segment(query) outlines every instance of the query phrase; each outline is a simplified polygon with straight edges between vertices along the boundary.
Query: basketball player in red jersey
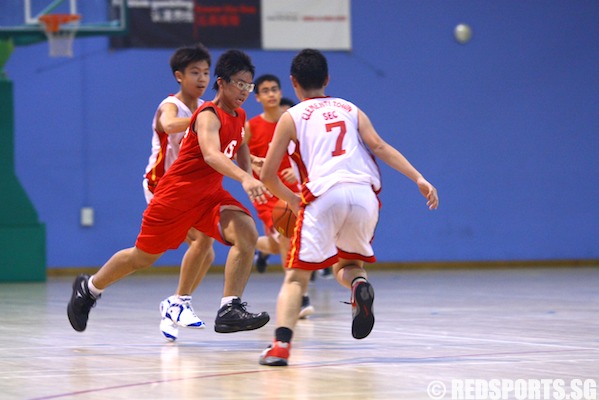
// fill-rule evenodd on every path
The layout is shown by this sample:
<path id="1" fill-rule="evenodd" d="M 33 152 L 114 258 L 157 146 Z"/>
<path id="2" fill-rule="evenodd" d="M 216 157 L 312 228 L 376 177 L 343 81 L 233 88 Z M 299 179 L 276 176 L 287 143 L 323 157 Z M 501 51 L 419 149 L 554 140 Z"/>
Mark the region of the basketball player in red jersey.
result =
<path id="1" fill-rule="evenodd" d="M 274 341 L 259 357 L 259 364 L 273 366 L 287 366 L 293 333 L 301 305 L 301 299 L 313 270 L 333 266 L 333 273 L 339 284 L 351 290 L 352 318 L 352 337 L 362 339 L 369 335 L 374 325 L 373 305 L 374 289 L 367 279 L 364 262 L 372 263 L 376 261 L 371 243 L 378 220 L 380 203 L 377 195 L 381 188 L 381 179 L 375 156 L 416 183 L 430 209 L 437 209 L 439 200 L 436 189 L 409 162 L 403 155 L 380 137 L 365 113 L 348 100 L 326 96 L 325 89 L 329 80 L 327 60 L 320 51 L 305 48 L 295 56 L 291 65 L 291 81 L 300 103 L 290 109 L 280 118 L 262 169 L 261 178 L 273 194 L 287 202 L 298 217 L 287 267 L 289 268 L 279 294 L 277 305 L 277 324 Z M 282 183 L 278 175 L 278 167 L 290 148 L 300 173 L 302 188 L 301 198 Z"/>
<path id="2" fill-rule="evenodd" d="M 254 67 L 248 55 L 238 50 L 229 50 L 221 55 L 215 67 L 216 81 L 213 86 L 217 93 L 213 101 L 206 102 L 193 114 L 189 128 L 183 140 L 179 155 L 157 186 L 152 200 L 144 213 L 141 228 L 135 246 L 115 253 L 94 276 L 80 275 L 74 280 L 72 296 L 67 308 L 67 314 L 72 327 L 79 332 L 86 329 L 90 311 L 105 288 L 137 270 L 148 268 L 168 249 L 176 249 L 185 239 L 191 227 L 231 247 L 226 262 L 223 295 L 214 326 L 215 332 L 224 333 L 258 329 L 269 321 L 269 315 L 265 312 L 255 314 L 248 312 L 241 298 L 249 277 L 258 234 L 251 213 L 222 186 L 223 177 L 227 176 L 240 182 L 251 201 L 265 202 L 269 194 L 262 182 L 252 176 L 249 150 L 243 140 L 246 113 L 241 107 L 253 89 Z"/>
<path id="3" fill-rule="evenodd" d="M 263 112 L 247 121 L 245 128 L 245 141 L 248 143 L 252 161 L 252 167 L 255 177 L 259 179 L 261 168 L 276 127 L 277 122 L 285 110 L 281 107 L 282 92 L 279 78 L 271 74 L 265 74 L 255 79 L 255 90 L 256 100 L 263 106 Z M 266 269 L 268 254 L 280 254 L 282 263 L 284 266 L 289 248 L 289 239 L 278 233 L 272 223 L 272 210 L 279 199 L 272 195 L 265 204 L 254 202 L 254 206 L 263 224 L 265 235 L 258 238 L 256 247 L 258 251 L 255 262 L 257 270 L 262 273 Z M 298 181 L 294 170 L 288 157 L 283 157 L 278 173 L 284 184 L 295 193 L 299 192 Z M 309 295 L 305 293 L 302 300 L 302 305 L 299 316 L 301 320 L 314 313 L 314 309 L 310 302 Z"/>

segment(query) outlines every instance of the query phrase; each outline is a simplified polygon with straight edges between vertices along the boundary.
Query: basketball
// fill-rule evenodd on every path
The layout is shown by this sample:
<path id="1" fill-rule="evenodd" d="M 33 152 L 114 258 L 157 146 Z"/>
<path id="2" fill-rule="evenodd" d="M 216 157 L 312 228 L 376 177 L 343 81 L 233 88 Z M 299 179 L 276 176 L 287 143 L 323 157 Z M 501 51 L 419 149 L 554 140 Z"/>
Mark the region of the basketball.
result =
<path id="1" fill-rule="evenodd" d="M 272 219 L 274 228 L 282 235 L 288 238 L 290 238 L 293 234 L 294 229 L 296 221 L 296 216 L 291 210 L 286 202 L 280 199 L 279 199 L 275 205 L 272 212 Z"/>

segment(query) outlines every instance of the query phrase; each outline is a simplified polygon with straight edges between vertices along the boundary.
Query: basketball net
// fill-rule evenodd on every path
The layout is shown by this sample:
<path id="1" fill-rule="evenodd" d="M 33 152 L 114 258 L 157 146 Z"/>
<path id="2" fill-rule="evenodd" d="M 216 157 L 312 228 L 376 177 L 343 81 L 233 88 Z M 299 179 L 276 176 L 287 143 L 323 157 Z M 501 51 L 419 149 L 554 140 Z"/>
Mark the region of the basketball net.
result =
<path id="1" fill-rule="evenodd" d="M 74 14 L 47 14 L 39 17 L 39 21 L 44 25 L 45 31 L 49 46 L 49 55 L 52 57 L 73 57 L 73 43 L 78 27 L 79 27 L 80 15 Z"/>

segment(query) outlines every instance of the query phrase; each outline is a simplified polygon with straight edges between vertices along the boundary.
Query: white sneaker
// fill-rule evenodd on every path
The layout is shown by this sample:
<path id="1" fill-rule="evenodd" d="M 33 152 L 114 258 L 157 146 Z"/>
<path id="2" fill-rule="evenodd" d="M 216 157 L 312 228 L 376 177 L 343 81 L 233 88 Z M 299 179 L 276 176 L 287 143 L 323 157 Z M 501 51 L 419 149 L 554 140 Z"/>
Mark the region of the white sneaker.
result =
<path id="1" fill-rule="evenodd" d="M 160 331 L 164 338 L 168 341 L 175 341 L 178 337 L 178 326 L 169 319 L 165 317 L 161 319 L 160 326 Z"/>
<path id="2" fill-rule="evenodd" d="M 161 332 L 166 339 L 170 341 L 176 340 L 178 336 L 178 326 L 199 329 L 205 328 L 205 324 L 195 313 L 191 305 L 191 296 L 172 296 L 160 302 L 160 310 L 162 319 L 160 323 L 160 328 Z"/>

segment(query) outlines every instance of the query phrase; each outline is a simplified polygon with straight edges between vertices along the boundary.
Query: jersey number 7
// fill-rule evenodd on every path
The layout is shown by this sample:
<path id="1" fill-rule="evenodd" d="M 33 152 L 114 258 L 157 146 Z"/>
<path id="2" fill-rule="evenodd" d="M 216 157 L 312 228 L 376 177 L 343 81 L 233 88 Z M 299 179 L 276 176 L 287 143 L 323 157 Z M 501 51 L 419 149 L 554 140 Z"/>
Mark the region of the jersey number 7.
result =
<path id="1" fill-rule="evenodd" d="M 337 121 L 331 123 L 325 124 L 326 130 L 327 132 L 338 131 L 338 135 L 335 148 L 332 154 L 333 157 L 343 155 L 346 151 L 342 148 L 343 142 L 344 137 L 346 133 L 346 126 L 344 121 Z"/>

